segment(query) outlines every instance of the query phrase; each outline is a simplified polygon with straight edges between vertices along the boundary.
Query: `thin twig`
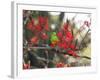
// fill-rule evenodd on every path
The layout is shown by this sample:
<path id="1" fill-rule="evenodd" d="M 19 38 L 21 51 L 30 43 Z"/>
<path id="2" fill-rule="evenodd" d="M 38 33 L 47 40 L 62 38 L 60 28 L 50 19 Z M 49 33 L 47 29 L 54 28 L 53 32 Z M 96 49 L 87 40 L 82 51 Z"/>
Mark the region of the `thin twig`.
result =
<path id="1" fill-rule="evenodd" d="M 86 37 L 88 33 L 90 30 L 89 28 L 88 31 L 86 33 L 79 46 L 79 50 L 81 47 L 82 43 Z"/>

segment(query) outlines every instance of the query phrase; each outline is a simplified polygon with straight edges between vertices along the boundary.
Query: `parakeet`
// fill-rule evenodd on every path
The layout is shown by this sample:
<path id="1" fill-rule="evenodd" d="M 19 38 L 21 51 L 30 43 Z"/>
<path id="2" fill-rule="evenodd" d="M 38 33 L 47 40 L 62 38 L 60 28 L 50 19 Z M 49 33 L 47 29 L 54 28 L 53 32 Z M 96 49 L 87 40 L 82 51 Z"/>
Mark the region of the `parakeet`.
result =
<path id="1" fill-rule="evenodd" d="M 59 41 L 59 39 L 56 33 L 57 32 L 52 32 L 50 40 L 52 45 L 55 46 Z"/>

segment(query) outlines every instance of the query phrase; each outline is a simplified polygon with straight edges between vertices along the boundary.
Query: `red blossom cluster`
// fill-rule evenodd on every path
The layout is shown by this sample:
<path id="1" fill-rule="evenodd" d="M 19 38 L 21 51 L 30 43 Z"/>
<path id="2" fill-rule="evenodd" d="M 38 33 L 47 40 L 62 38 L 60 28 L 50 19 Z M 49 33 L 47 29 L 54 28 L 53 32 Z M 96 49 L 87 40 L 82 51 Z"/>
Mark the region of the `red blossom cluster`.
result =
<path id="1" fill-rule="evenodd" d="M 46 17 L 39 16 L 38 19 L 38 24 L 35 25 L 34 20 L 33 18 L 29 20 L 26 27 L 28 27 L 26 28 L 32 31 L 36 31 L 34 30 L 39 31 L 43 30 L 43 29 L 48 31 L 49 30 L 48 23 L 48 18 Z"/>
<path id="2" fill-rule="evenodd" d="M 65 22 L 62 29 L 60 29 L 62 30 L 57 32 L 57 36 L 59 39 L 59 40 L 56 45 L 57 46 L 68 51 L 66 51 L 67 53 L 68 54 L 69 54 L 75 57 L 77 57 L 78 56 L 75 51 L 76 47 L 73 43 L 72 45 L 72 41 L 74 40 L 74 37 L 71 31 L 71 24 L 70 24 L 66 22 L 66 24 Z M 36 34 L 40 33 L 37 37 L 37 35 L 33 37 L 32 37 L 30 41 L 35 44 L 38 44 L 38 42 L 40 38 L 44 40 L 50 39 L 48 38 L 51 37 L 47 35 L 44 31 L 49 31 L 50 29 L 49 30 L 48 18 L 46 17 L 39 16 L 38 19 L 38 24 L 34 24 L 35 19 L 31 18 L 28 22 L 26 28 L 32 31 L 33 33 L 36 32 Z M 55 47 L 55 45 L 51 44 L 48 46 Z M 70 50 L 67 50 L 68 49 Z"/>
<path id="3" fill-rule="evenodd" d="M 60 62 L 56 64 L 56 67 L 59 68 L 64 67 L 65 64 L 61 62 Z"/>
<path id="4" fill-rule="evenodd" d="M 37 35 L 31 38 L 31 40 L 30 40 L 32 43 L 37 44 L 40 36 L 43 40 L 48 39 L 48 37 L 47 34 L 44 32 L 43 31 L 45 30 L 45 31 L 49 31 L 49 27 L 48 27 L 48 18 L 47 17 L 42 17 L 42 16 L 40 16 L 38 17 L 38 24 L 35 24 L 35 19 L 32 18 L 30 19 L 27 24 L 26 27 L 28 30 L 32 31 L 33 33 L 35 32 L 36 35 L 37 34 L 40 33 L 40 35 L 39 36 Z M 41 32 L 41 33 L 40 33 Z M 38 37 L 37 37 L 38 36 Z"/>
<path id="5" fill-rule="evenodd" d="M 24 63 L 23 65 L 23 69 L 30 69 L 30 64 L 28 64 Z"/>

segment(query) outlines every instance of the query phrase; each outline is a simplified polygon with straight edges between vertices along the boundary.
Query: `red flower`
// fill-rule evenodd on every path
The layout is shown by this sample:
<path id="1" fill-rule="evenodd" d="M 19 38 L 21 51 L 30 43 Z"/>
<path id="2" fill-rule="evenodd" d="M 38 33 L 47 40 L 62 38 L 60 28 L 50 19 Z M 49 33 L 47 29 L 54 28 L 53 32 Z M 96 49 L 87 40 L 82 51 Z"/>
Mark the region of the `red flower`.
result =
<path id="1" fill-rule="evenodd" d="M 39 16 L 38 19 L 39 25 L 43 27 L 44 29 L 48 31 L 49 29 L 48 18 L 46 17 Z"/>
<path id="2" fill-rule="evenodd" d="M 26 64 L 24 63 L 23 65 L 23 69 L 30 69 L 30 64 Z"/>
<path id="3" fill-rule="evenodd" d="M 48 39 L 48 37 L 46 33 L 42 33 L 41 36 L 43 40 L 44 38 L 44 40 Z"/>
<path id="4" fill-rule="evenodd" d="M 46 22 L 44 28 L 45 30 L 49 31 L 49 27 L 48 20 L 46 17 Z"/>
<path id="5" fill-rule="evenodd" d="M 33 37 L 32 39 L 31 37 L 31 42 L 35 44 L 39 43 L 38 42 L 38 38 L 37 37 Z"/>
<path id="6" fill-rule="evenodd" d="M 34 30 L 34 19 L 32 19 L 32 20 L 28 22 L 26 27 L 28 27 L 26 28 L 32 31 Z"/>
<path id="7" fill-rule="evenodd" d="M 73 40 L 73 36 L 71 32 L 69 31 L 67 32 L 66 33 L 66 41 L 69 42 Z"/>
<path id="8" fill-rule="evenodd" d="M 44 25 L 46 22 L 46 18 L 41 16 L 38 17 L 39 23 L 40 25 Z"/>
<path id="9" fill-rule="evenodd" d="M 61 63 L 57 63 L 56 66 L 58 68 L 64 67 L 64 63 L 60 62 Z"/>
<path id="10" fill-rule="evenodd" d="M 68 47 L 74 50 L 76 49 L 76 46 L 73 44 L 72 44 Z"/>
<path id="11" fill-rule="evenodd" d="M 62 39 L 63 35 L 61 31 L 57 33 L 58 38 L 61 39 Z"/>
<path id="12" fill-rule="evenodd" d="M 65 23 L 63 27 L 64 32 L 65 31 L 68 31 L 68 28 L 69 24 Z"/>
<path id="13" fill-rule="evenodd" d="M 75 57 L 80 57 L 74 52 L 76 51 L 70 50 L 68 50 L 68 54 L 69 54 Z"/>
<path id="14" fill-rule="evenodd" d="M 63 49 L 67 49 L 68 47 L 69 46 L 65 43 L 63 43 L 62 46 Z"/>
<path id="15" fill-rule="evenodd" d="M 38 23 L 35 27 L 35 28 L 37 31 L 41 31 L 42 29 L 42 28 Z"/>
<path id="16" fill-rule="evenodd" d="M 68 47 L 68 46 L 65 42 L 63 45 L 64 50 L 65 49 L 69 48 Z"/>
<path id="17" fill-rule="evenodd" d="M 58 45 L 60 48 L 67 49 L 68 48 L 68 44 L 65 42 L 59 42 Z"/>

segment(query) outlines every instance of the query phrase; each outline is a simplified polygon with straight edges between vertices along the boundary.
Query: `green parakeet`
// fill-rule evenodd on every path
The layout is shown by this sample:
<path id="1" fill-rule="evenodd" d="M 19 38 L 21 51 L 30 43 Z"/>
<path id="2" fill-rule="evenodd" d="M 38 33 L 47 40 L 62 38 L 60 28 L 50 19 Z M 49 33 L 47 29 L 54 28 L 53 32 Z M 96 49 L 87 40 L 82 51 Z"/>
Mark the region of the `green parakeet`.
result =
<path id="1" fill-rule="evenodd" d="M 50 40 L 53 45 L 57 44 L 57 43 L 59 40 L 57 36 L 56 32 L 52 32 Z"/>

